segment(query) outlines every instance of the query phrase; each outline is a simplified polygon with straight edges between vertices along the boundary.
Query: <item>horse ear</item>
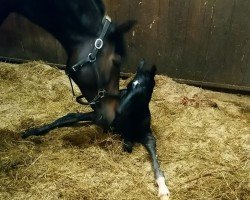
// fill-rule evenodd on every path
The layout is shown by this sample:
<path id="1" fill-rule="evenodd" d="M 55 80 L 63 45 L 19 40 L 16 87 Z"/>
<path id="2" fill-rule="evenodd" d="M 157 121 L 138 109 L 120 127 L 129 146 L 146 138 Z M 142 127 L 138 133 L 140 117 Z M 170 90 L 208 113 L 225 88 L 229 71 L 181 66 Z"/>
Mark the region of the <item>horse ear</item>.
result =
<path id="1" fill-rule="evenodd" d="M 151 76 L 154 77 L 156 73 L 157 69 L 155 65 L 153 65 L 150 70 Z"/>
<path id="2" fill-rule="evenodd" d="M 116 27 L 114 32 L 117 33 L 122 34 L 127 32 L 131 30 L 132 28 L 137 22 L 136 20 L 128 20 L 128 21 L 119 25 L 116 26 L 118 27 Z"/>

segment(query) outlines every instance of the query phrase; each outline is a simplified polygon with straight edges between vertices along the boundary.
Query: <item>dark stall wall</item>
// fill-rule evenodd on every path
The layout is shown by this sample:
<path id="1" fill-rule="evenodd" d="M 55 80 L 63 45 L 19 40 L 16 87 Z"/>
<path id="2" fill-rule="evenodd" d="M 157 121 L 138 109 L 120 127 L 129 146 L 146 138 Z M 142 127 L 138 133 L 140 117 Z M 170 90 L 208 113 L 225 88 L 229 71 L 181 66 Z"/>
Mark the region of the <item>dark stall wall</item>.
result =
<path id="1" fill-rule="evenodd" d="M 8 17 L 3 23 L 0 28 L 0 57 L 7 57 L 11 59 L 34 60 L 42 60 L 46 61 L 50 63 L 61 64 L 65 64 L 67 56 L 66 53 L 59 42 L 51 35 L 47 32 L 38 26 L 30 22 L 25 18 L 17 14 L 11 13 Z"/>
<path id="2" fill-rule="evenodd" d="M 250 1 L 246 0 L 134 0 L 105 0 L 107 9 L 107 13 L 111 16 L 113 21 L 123 22 L 128 19 L 134 19 L 138 20 L 137 26 L 129 33 L 126 36 L 128 47 L 128 53 L 122 71 L 129 72 L 134 72 L 139 58 L 144 57 L 149 64 L 156 64 L 158 68 L 158 72 L 174 78 L 188 80 L 199 85 L 209 85 L 223 87 L 232 87 L 239 86 L 245 90 L 250 90 L 250 63 L 249 59 L 250 49 L 250 25 L 249 21 L 250 15 Z M 65 64 L 66 56 L 59 43 L 55 40 L 47 33 L 38 27 L 33 25 L 26 20 L 12 14 L 0 29 L 0 56 L 4 56 L 17 58 L 34 60 L 41 59 L 54 63 L 58 63 Z"/>
<path id="3" fill-rule="evenodd" d="M 160 73 L 166 74 L 172 77 L 183 79 L 192 80 L 194 83 L 207 82 L 208 85 L 221 86 L 225 84 L 230 85 L 238 85 L 250 87 L 250 63 L 249 59 L 250 45 L 249 41 L 250 35 L 250 25 L 249 21 L 250 15 L 250 1 L 244 0 L 164 0 L 124 1 L 120 1 L 106 0 L 112 17 L 121 21 L 127 18 L 138 20 L 138 24 L 135 30 L 129 36 L 129 57 L 126 71 L 133 71 L 136 63 L 139 57 L 144 57 L 149 61 L 157 65 Z"/>

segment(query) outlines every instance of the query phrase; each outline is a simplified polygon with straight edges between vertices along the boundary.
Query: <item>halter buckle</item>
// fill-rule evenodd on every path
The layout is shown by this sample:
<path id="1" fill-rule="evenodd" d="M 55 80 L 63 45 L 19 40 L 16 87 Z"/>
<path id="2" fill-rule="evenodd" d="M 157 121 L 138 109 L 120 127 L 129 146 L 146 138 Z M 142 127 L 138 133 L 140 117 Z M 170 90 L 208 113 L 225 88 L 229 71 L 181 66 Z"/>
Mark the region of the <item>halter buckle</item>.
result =
<path id="1" fill-rule="evenodd" d="M 76 67 L 77 69 L 77 65 L 76 65 L 72 67 L 73 71 L 76 72 L 77 71 Z"/>
<path id="2" fill-rule="evenodd" d="M 101 99 L 105 97 L 106 91 L 105 89 L 99 89 L 98 92 L 98 97 Z"/>

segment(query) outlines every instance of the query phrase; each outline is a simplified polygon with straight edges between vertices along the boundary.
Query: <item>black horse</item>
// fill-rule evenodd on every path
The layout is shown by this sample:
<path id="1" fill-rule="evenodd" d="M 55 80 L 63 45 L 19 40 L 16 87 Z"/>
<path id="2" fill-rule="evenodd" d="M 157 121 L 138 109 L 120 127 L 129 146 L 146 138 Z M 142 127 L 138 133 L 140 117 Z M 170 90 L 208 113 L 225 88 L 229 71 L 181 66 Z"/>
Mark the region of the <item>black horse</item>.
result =
<path id="1" fill-rule="evenodd" d="M 41 27 L 53 35 L 62 45 L 65 49 L 68 56 L 66 72 L 69 76 L 78 86 L 83 95 L 91 105 L 94 111 L 89 113 L 77 113 L 68 115 L 57 122 L 61 122 L 59 126 L 69 125 L 71 123 L 76 122 L 81 120 L 92 121 L 104 128 L 108 128 L 115 116 L 115 111 L 119 101 L 116 96 L 119 94 L 119 79 L 121 60 L 125 52 L 125 45 L 123 39 L 123 34 L 131 29 L 135 22 L 131 20 L 119 25 L 112 22 L 109 18 L 105 16 L 105 8 L 102 0 L 34 0 L 0 0 L 0 25 L 9 14 L 13 12 L 20 14 Z"/>
<path id="2" fill-rule="evenodd" d="M 116 116 L 116 111 L 120 103 L 119 80 L 121 60 L 125 53 L 125 45 L 123 39 L 123 34 L 131 29 L 136 22 L 131 20 L 119 25 L 112 23 L 109 17 L 105 16 L 105 8 L 102 0 L 0 0 L 0 25 L 9 14 L 9 13 L 14 12 L 21 14 L 32 22 L 40 26 L 49 32 L 60 42 L 67 52 L 68 58 L 65 72 L 78 86 L 83 95 L 77 97 L 77 102 L 92 106 L 93 111 L 88 113 L 71 113 L 49 124 L 36 128 L 24 131 L 23 138 L 33 135 L 42 135 L 57 127 L 62 127 L 72 125 L 80 121 L 90 121 L 106 130 L 110 129 L 112 125 L 119 131 L 117 124 L 112 124 Z M 158 167 L 159 169 L 156 174 L 157 182 L 159 186 L 159 194 L 164 197 L 168 197 L 168 192 L 163 175 L 159 167 L 156 159 L 155 146 L 151 141 L 156 142 L 150 138 L 149 143 L 146 147 L 153 159 L 153 165 L 156 171 Z M 86 98 L 87 102 L 82 101 L 83 96 Z M 125 144 L 129 143 L 125 137 Z"/>
<path id="3" fill-rule="evenodd" d="M 121 99 L 120 104 L 117 110 L 116 116 L 114 120 L 111 125 L 114 131 L 121 135 L 124 141 L 124 150 L 128 152 L 132 152 L 133 145 L 137 142 L 143 144 L 149 153 L 151 158 L 153 162 L 153 166 L 156 182 L 159 188 L 159 196 L 165 199 L 169 198 L 169 191 L 165 183 L 165 178 L 163 172 L 160 168 L 157 158 L 156 151 L 156 142 L 155 138 L 152 133 L 151 126 L 150 128 L 151 116 L 149 106 L 149 102 L 150 102 L 155 84 L 154 78 L 156 71 L 156 67 L 154 66 L 149 70 L 143 69 L 144 62 L 145 61 L 141 60 L 135 76 L 133 80 L 128 84 L 127 89 L 121 90 Z"/>

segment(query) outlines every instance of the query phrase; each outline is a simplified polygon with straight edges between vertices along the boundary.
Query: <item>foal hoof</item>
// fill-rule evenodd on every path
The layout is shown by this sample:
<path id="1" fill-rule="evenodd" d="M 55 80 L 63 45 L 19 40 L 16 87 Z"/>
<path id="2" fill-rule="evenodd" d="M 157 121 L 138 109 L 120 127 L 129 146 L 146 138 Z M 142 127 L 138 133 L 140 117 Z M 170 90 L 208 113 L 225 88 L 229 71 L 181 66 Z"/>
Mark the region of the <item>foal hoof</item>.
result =
<path id="1" fill-rule="evenodd" d="M 159 191 L 158 189 L 158 195 L 160 199 L 161 200 L 169 200 L 170 196 L 170 193 L 168 188 L 165 182 L 165 178 L 162 176 L 160 177 L 158 177 L 156 181 L 157 184 L 159 188 L 158 187 Z"/>
<path id="2" fill-rule="evenodd" d="M 164 196 L 160 196 L 160 200 L 169 200 L 170 198 L 170 196 L 168 195 L 162 195 Z"/>

